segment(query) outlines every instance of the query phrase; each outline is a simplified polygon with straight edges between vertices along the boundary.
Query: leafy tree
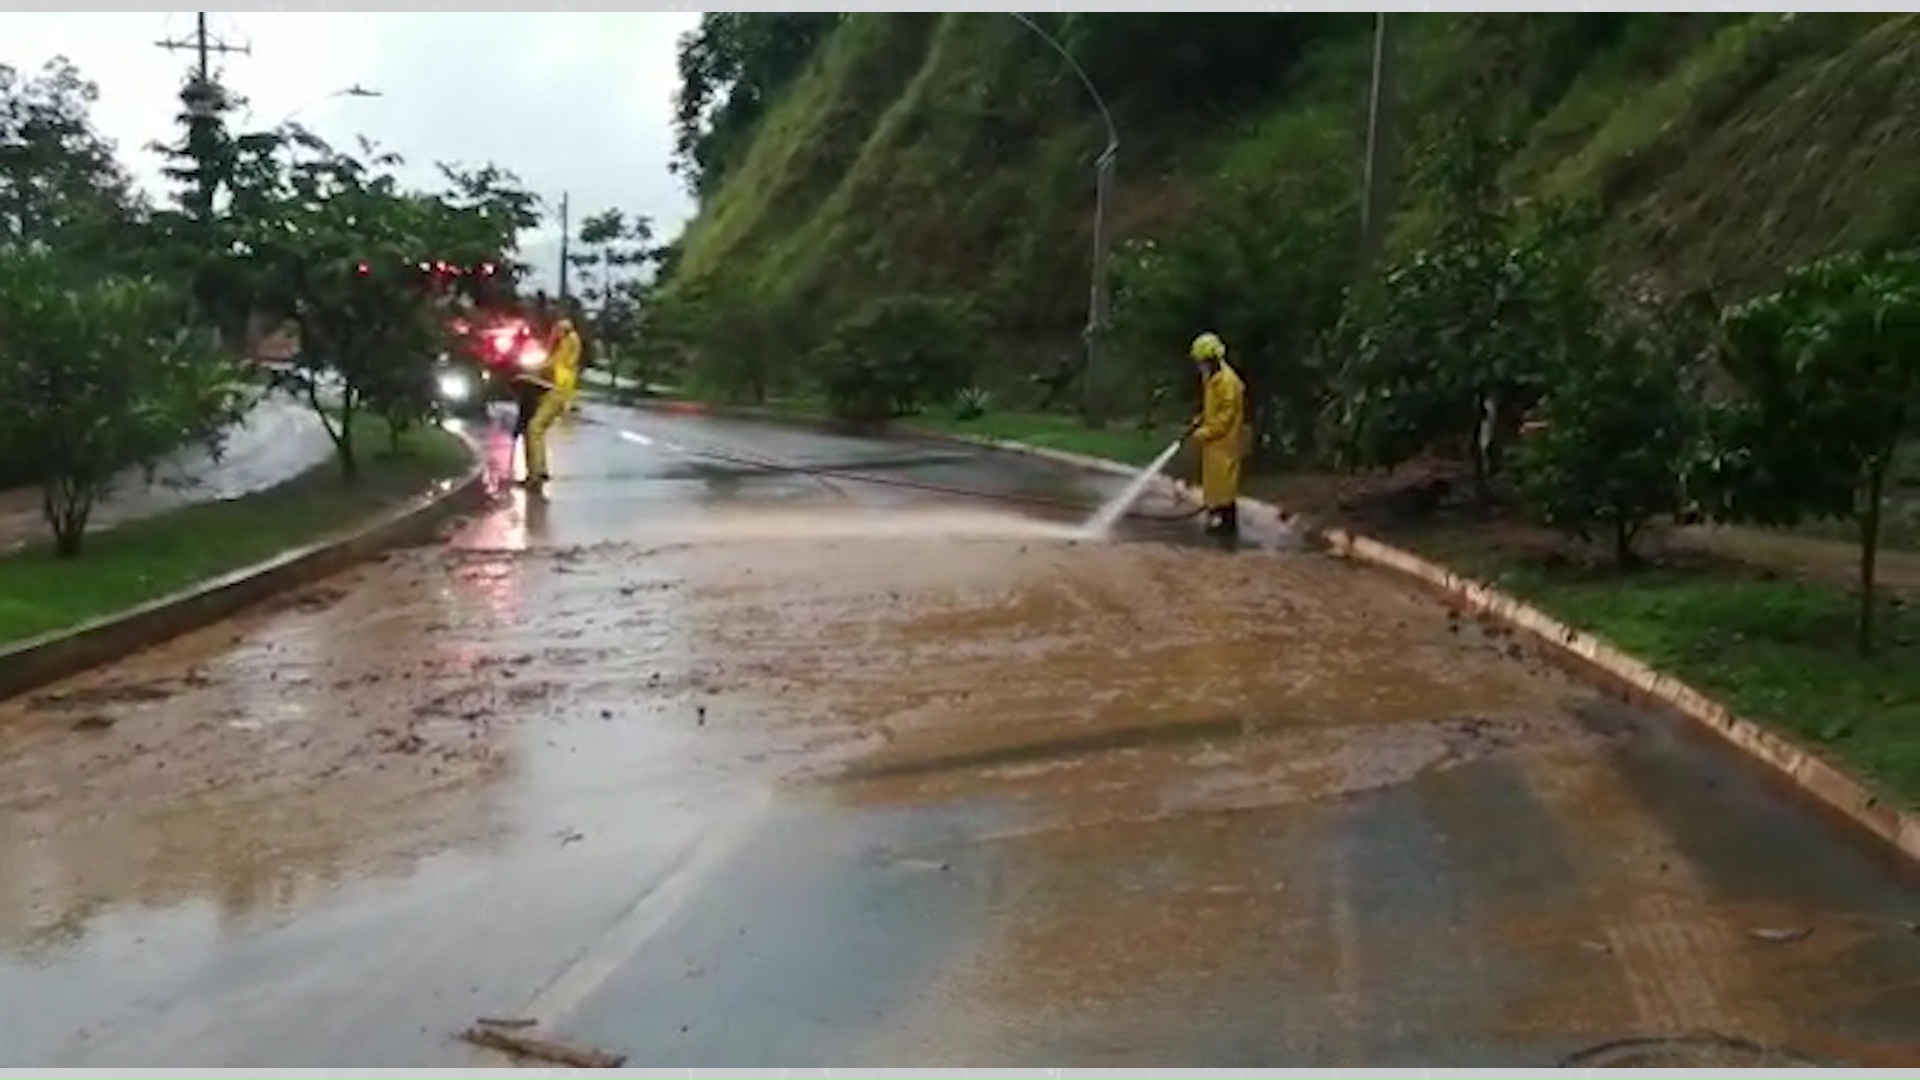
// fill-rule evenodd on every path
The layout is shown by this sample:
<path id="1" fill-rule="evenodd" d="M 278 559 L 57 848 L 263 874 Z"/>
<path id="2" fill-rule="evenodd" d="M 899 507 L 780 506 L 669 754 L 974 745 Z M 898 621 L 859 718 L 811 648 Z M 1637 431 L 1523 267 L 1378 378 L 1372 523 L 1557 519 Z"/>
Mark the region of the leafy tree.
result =
<path id="1" fill-rule="evenodd" d="M 680 84 L 675 96 L 675 147 L 671 166 L 696 194 L 710 192 L 743 151 L 753 129 L 779 91 L 797 75 L 842 17 L 836 13 L 794 12 L 705 12 L 699 27 L 682 36 L 676 53 Z"/>
<path id="2" fill-rule="evenodd" d="M 438 168 L 448 187 L 438 198 L 435 242 L 442 245 L 442 257 L 464 266 L 493 261 L 510 283 L 523 277 L 529 267 L 514 258 L 519 234 L 540 224 L 539 199 L 523 188 L 517 176 L 492 164 L 469 168 L 442 162 Z"/>
<path id="3" fill-rule="evenodd" d="M 431 362 L 444 333 L 426 271 L 438 260 L 478 262 L 513 252 L 515 233 L 527 222 L 532 198 L 512 187 L 512 177 L 494 170 L 465 173 L 443 166 L 455 189 L 449 196 L 404 191 L 391 171 L 400 160 L 363 142 L 360 157 L 340 151 L 296 127 L 282 132 L 236 190 L 236 250 L 257 307 L 292 320 L 301 341 L 298 384 L 327 429 L 346 480 L 358 477 L 353 426 L 362 409 L 372 408 L 403 424 L 419 417 L 429 405 Z"/>
<path id="4" fill-rule="evenodd" d="M 242 150 L 225 119 L 245 101 L 215 80 L 201 80 L 197 74 L 189 76 L 180 92 L 181 111 L 175 119 L 181 130 L 178 141 L 170 143 L 156 142 L 149 147 L 164 157 L 163 174 L 176 183 L 176 199 L 188 220 L 208 226 L 216 219 L 219 199 L 232 181 Z"/>
<path id="5" fill-rule="evenodd" d="M 1688 452 L 1696 445 L 1698 431 L 1694 397 L 1683 378 L 1685 357 L 1664 351 L 1651 339 L 1622 326 L 1597 327 L 1577 343 L 1549 377 L 1547 393 L 1534 414 L 1539 427 L 1520 441 L 1516 463 L 1522 494 L 1545 524 L 1586 542 L 1600 529 L 1611 543 L 1617 565 L 1634 561 L 1634 541 L 1653 517 L 1678 510 L 1682 473 Z"/>
<path id="6" fill-rule="evenodd" d="M 879 422 L 918 411 L 925 404 L 949 399 L 967 384 L 982 341 L 982 330 L 968 306 L 950 299 L 916 295 L 900 295 L 873 301 L 837 324 L 816 351 L 815 359 L 830 410 L 839 418 L 856 422 Z"/>
<path id="7" fill-rule="evenodd" d="M 1184 355 L 1193 335 L 1208 328 L 1220 332 L 1229 345 L 1231 362 L 1248 383 L 1253 425 L 1265 451 L 1287 456 L 1308 451 L 1330 382 L 1319 362 L 1321 338 L 1338 317 L 1347 248 L 1355 225 L 1346 204 L 1337 212 L 1292 217 L 1268 212 L 1253 191 L 1242 191 L 1217 201 L 1214 212 L 1167 242 L 1146 241 L 1124 246 L 1116 263 L 1114 339 L 1132 356 L 1136 397 L 1167 389 L 1197 400 L 1198 384 Z"/>
<path id="8" fill-rule="evenodd" d="M 689 375 L 698 389 L 721 398 L 763 405 L 777 382 L 800 374 L 793 360 L 807 355 L 806 320 L 792 307 L 766 300 L 747 283 L 729 278 L 688 284 L 675 290 L 667 311 L 654 320 L 677 345 Z"/>
<path id="9" fill-rule="evenodd" d="M 228 254 L 235 238 L 228 217 L 247 208 L 227 205 L 222 198 L 237 199 L 248 174 L 270 161 L 275 142 L 271 137 L 235 135 L 227 119 L 245 101 L 215 79 L 201 80 L 196 74 L 188 77 L 179 93 L 178 136 L 174 141 L 153 141 L 147 148 L 163 158 L 162 173 L 174 184 L 172 207 L 154 216 L 154 235 L 168 264 L 168 271 L 190 279 L 192 294 L 204 318 L 219 328 L 230 349 L 241 352 L 247 343 L 252 313 L 248 305 L 248 287 Z"/>
<path id="10" fill-rule="evenodd" d="M 1809 518 L 1851 519 L 1860 537 L 1858 649 L 1872 652 L 1876 565 L 1886 485 L 1897 447 L 1920 431 L 1920 252 L 1877 252 L 1833 257 L 1795 269 L 1780 290 L 1729 309 L 1724 316 L 1725 367 L 1739 386 L 1739 397 L 1714 411 L 1715 447 L 1696 475 L 1718 519 L 1788 526 Z"/>
<path id="11" fill-rule="evenodd" d="M 636 214 L 630 219 L 618 208 L 611 208 L 582 220 L 578 238 L 585 250 L 569 257 L 571 264 L 583 272 L 582 291 L 591 296 L 597 291 L 602 310 L 623 275 L 642 265 L 654 255 L 649 245 L 652 238 L 652 224 L 646 216 Z"/>
<path id="12" fill-rule="evenodd" d="M 1584 213 L 1550 213 L 1509 239 L 1493 231 L 1499 219 L 1468 210 L 1445 231 L 1437 246 L 1420 250 L 1386 273 L 1378 285 L 1354 292 L 1339 334 L 1347 357 L 1341 375 L 1341 418 L 1353 464 L 1393 467 L 1444 440 L 1464 441 L 1479 503 L 1486 505 L 1522 419 L 1544 391 L 1549 373 L 1560 369 L 1594 322 L 1594 299 L 1587 287 L 1580 242 L 1591 219 Z"/>
<path id="13" fill-rule="evenodd" d="M 581 292 L 590 302 L 589 317 L 592 327 L 591 340 L 610 350 L 633 340 L 639 331 L 641 293 L 635 276 L 654 255 L 651 220 L 637 213 L 630 218 L 615 207 L 582 220 L 578 238 L 585 250 L 569 256 L 570 263 L 581 272 Z M 611 355 L 604 361 L 613 367 Z"/>
<path id="14" fill-rule="evenodd" d="M 13 69 L 0 64 L 0 246 L 49 243 L 76 253 L 105 258 L 113 249 L 113 230 L 128 223 L 135 206 L 130 181 L 113 156 L 113 146 L 93 129 L 89 113 L 98 91 L 63 57 L 50 61 L 37 76 L 23 78 Z"/>
<path id="15" fill-rule="evenodd" d="M 61 558 L 79 555 L 93 508 L 123 470 L 136 465 L 153 466 L 162 455 L 191 440 L 201 440 L 217 451 L 222 430 L 242 412 L 234 372 L 207 347 L 205 336 L 192 330 L 190 305 L 153 279 L 98 276 L 46 249 L 0 249 L 0 400 L 7 402 L 8 421 L 0 427 L 0 449 L 9 460 L 25 463 L 42 494 L 42 506 Z"/>

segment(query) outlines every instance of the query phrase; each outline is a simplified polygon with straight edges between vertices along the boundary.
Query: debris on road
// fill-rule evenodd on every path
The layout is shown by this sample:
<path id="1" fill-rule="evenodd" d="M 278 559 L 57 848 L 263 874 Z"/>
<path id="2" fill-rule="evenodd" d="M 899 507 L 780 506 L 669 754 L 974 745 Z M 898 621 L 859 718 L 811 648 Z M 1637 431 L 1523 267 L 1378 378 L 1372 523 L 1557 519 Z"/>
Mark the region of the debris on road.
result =
<path id="1" fill-rule="evenodd" d="M 1806 938 L 1814 931 L 1811 926 L 1794 928 L 1757 928 L 1749 930 L 1749 935 L 1757 940 L 1775 944 L 1792 943 Z"/>
<path id="2" fill-rule="evenodd" d="M 492 1026 L 476 1025 L 461 1032 L 460 1038 L 472 1044 L 513 1054 L 577 1068 L 596 1069 L 620 1068 L 626 1061 L 625 1055 L 573 1047 L 541 1037 Z"/>
<path id="3" fill-rule="evenodd" d="M 118 721 L 115 717 L 104 714 L 93 714 L 79 718 L 71 723 L 71 730 L 78 731 L 100 731 L 108 729 L 115 725 Z"/>
<path id="4" fill-rule="evenodd" d="M 499 1018 L 481 1017 L 476 1021 L 481 1026 L 497 1028 L 526 1028 L 536 1026 L 537 1021 L 530 1018 Z"/>

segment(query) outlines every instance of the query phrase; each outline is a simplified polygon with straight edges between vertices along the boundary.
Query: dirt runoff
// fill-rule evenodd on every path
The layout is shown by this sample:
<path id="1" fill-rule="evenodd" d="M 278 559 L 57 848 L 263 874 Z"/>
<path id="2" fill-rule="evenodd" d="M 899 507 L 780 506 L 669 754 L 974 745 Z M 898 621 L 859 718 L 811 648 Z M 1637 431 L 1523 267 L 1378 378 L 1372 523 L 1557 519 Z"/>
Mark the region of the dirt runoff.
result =
<path id="1" fill-rule="evenodd" d="M 156 906 L 206 894 L 233 908 L 284 907 L 330 882 L 400 871 L 421 856 L 514 829 L 500 797 L 561 725 L 583 718 L 633 730 L 691 719 L 713 764 L 804 778 L 975 754 L 1021 756 L 1033 742 L 1072 754 L 1075 739 L 1167 739 L 1144 731 L 1249 719 L 1303 725 L 1522 712 L 1559 692 L 1504 658 L 1498 645 L 1456 637 L 1437 607 L 1325 563 L 1152 546 L 1075 543 L 1071 527 L 964 509 L 864 515 L 804 507 L 719 512 L 625 542 L 549 549 L 483 520 L 453 549 L 406 551 L 130 660 L 0 706 L 0 837 L 9 868 L 3 920 L 29 939 L 84 920 L 87 912 L 125 899 Z"/>
<path id="2" fill-rule="evenodd" d="M 448 549 L 407 551 L 252 615 L 0 708 L 0 934 L 14 949 L 52 949 L 110 907 L 208 901 L 232 918 L 291 912 L 338 883 L 403 873 L 434 852 L 490 853 L 517 837 L 554 845 L 556 801 L 618 800 L 623 789 L 711 792 L 750 783 L 868 811 L 947 803 L 991 807 L 962 857 L 993 860 L 992 930 L 938 980 L 932 1000 L 966 1007 L 900 1017 L 901 1028 L 977 1059 L 1074 1048 L 1076 1023 L 1136 1026 L 1143 1046 L 1098 1060 L 1143 1060 L 1192 1039 L 1200 995 L 1278 977 L 1331 991 L 1284 999 L 1257 993 L 1206 1017 L 1208 1031 L 1261 1041 L 1283 1022 L 1318 1061 L 1380 1060 L 1396 1047 L 1557 1038 L 1556 1054 L 1622 1037 L 1704 1029 L 1770 1046 L 1810 1046 L 1794 1010 L 1830 991 L 1866 1010 L 1911 1002 L 1911 947 L 1822 921 L 1834 898 L 1742 884 L 1789 841 L 1811 870 L 1784 886 L 1826 881 L 1865 897 L 1865 880 L 1755 793 L 1733 813 L 1706 782 L 1513 641 L 1381 576 L 1316 555 L 1074 540 L 1071 528 L 970 510 L 901 510 L 864 517 L 837 507 L 790 505 L 636 517 L 618 540 L 545 543 L 521 520 L 485 518 Z M 1818 925 L 1810 944 L 1755 944 L 1751 927 Z M 1897 951 L 1855 980 L 1832 963 L 1868 946 Z M 645 820 L 603 813 L 592 829 L 646 828 Z M 1247 1003 L 1284 1001 L 1294 1010 L 1278 1019 Z"/>

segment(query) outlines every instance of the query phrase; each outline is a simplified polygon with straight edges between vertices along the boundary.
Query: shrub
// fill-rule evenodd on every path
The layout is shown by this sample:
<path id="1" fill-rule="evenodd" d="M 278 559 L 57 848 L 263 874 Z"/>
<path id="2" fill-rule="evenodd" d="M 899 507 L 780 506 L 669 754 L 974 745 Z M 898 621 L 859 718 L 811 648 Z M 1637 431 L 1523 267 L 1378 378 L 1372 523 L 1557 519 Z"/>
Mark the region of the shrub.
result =
<path id="1" fill-rule="evenodd" d="M 829 410 L 836 418 L 859 423 L 878 423 L 916 410 L 926 404 L 951 399 L 969 380 L 984 337 L 980 325 L 965 304 L 944 298 L 905 294 L 872 302 L 835 326 L 814 356 Z"/>

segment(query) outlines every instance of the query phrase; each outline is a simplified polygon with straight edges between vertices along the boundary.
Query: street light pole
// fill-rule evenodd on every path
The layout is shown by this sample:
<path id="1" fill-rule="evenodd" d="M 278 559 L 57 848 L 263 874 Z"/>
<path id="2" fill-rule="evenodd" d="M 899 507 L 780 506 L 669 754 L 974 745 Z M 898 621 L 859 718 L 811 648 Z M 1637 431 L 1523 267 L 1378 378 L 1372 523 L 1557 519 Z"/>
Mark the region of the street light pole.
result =
<path id="1" fill-rule="evenodd" d="M 1392 77 L 1392 48 L 1388 14 L 1377 12 L 1372 62 L 1361 206 L 1361 233 L 1358 263 L 1363 272 L 1370 269 L 1380 250 L 1385 228 L 1385 218 L 1391 206 L 1390 189 L 1395 98 Z"/>
<path id="2" fill-rule="evenodd" d="M 1086 72 L 1065 47 L 1027 16 L 1017 12 L 1008 13 L 1048 44 L 1067 64 L 1081 82 L 1098 109 L 1107 130 L 1107 143 L 1096 160 L 1096 201 L 1093 228 L 1093 257 L 1088 318 L 1084 333 L 1087 351 L 1087 364 L 1082 376 L 1082 407 L 1084 416 L 1091 421 L 1103 420 L 1103 404 L 1096 380 L 1103 335 L 1107 325 L 1108 303 L 1106 266 L 1109 240 L 1106 217 L 1111 195 L 1115 164 L 1120 143 L 1113 117 L 1105 101 Z"/>

